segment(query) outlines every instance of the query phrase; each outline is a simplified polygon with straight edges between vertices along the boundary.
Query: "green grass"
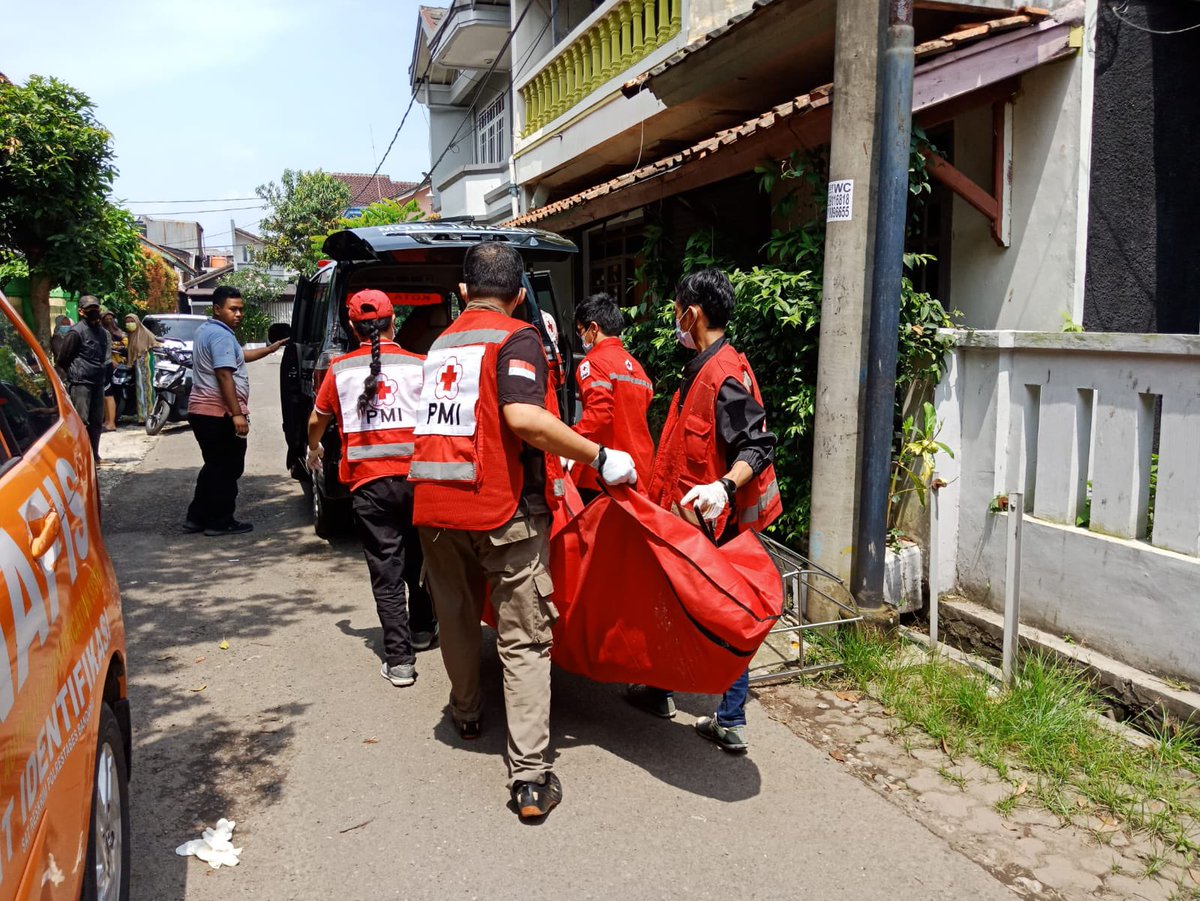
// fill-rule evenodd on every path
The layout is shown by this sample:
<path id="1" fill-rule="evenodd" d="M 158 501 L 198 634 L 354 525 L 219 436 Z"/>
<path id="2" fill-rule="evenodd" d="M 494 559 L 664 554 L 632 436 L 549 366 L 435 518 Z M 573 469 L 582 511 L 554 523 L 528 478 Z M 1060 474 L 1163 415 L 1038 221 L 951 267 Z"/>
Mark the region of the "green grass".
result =
<path id="1" fill-rule="evenodd" d="M 1013 689 L 1001 691 L 989 677 L 946 659 L 901 652 L 902 643 L 863 631 L 846 630 L 835 642 L 846 667 L 839 675 L 893 710 L 904 726 L 923 729 L 954 758 L 968 754 L 1009 780 L 1017 770 L 1029 784 L 1026 796 L 1065 820 L 1093 826 L 1097 817 L 1104 829 L 1126 828 L 1147 834 L 1193 866 L 1200 850 L 1200 740 L 1193 731 L 1160 727 L 1150 748 L 1137 748 L 1094 722 L 1103 706 L 1082 675 L 1044 656 L 1028 656 L 1021 661 Z M 1019 800 L 1014 794 L 996 804 L 1000 813 L 1010 813 Z M 944 769 L 938 771 L 951 782 L 955 775 Z"/>

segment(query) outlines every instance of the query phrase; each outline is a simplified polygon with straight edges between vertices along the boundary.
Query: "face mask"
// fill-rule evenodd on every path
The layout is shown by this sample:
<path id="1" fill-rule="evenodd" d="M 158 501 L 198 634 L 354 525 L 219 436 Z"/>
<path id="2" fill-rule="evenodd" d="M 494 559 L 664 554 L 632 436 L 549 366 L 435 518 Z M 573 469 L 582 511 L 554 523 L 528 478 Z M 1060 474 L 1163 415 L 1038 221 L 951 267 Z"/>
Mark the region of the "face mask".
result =
<path id="1" fill-rule="evenodd" d="M 675 325 L 675 329 L 677 341 L 685 348 L 691 350 L 695 350 L 696 346 L 694 338 L 689 332 L 685 332 L 681 326 L 681 319 L 676 316 Z"/>
<path id="2" fill-rule="evenodd" d="M 56 334 L 60 336 L 66 335 L 67 333 L 71 331 L 72 326 L 61 325 L 56 328 Z"/>
<path id="3" fill-rule="evenodd" d="M 92 324 L 96 324 L 100 322 L 100 315 L 98 311 L 94 312 L 88 311 L 84 314 L 87 321 Z"/>
<path id="4" fill-rule="evenodd" d="M 124 327 L 126 331 L 132 333 L 137 331 L 137 323 L 126 323 Z"/>

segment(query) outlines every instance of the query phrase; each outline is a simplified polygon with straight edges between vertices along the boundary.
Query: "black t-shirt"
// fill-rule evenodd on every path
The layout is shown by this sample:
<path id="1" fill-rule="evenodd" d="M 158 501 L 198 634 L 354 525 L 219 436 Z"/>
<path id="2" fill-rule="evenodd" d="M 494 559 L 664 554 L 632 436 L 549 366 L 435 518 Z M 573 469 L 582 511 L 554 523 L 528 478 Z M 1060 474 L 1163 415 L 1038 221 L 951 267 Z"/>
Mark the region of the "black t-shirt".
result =
<path id="1" fill-rule="evenodd" d="M 547 361 L 539 333 L 533 329 L 523 329 L 512 336 L 500 349 L 497 361 L 498 400 L 501 407 L 507 404 L 529 404 L 545 408 Z M 523 443 L 521 455 L 524 472 L 523 500 L 531 513 L 545 513 L 549 509 L 545 501 L 546 476 L 544 453 Z"/>

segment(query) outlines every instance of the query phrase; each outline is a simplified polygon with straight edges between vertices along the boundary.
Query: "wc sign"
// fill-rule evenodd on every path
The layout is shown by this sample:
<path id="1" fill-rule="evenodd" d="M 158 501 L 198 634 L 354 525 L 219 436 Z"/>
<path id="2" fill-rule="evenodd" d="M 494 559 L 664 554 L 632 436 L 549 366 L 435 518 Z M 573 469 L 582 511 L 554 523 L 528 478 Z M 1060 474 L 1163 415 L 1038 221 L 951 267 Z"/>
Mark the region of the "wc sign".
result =
<path id="1" fill-rule="evenodd" d="M 854 181 L 849 179 L 828 182 L 827 222 L 852 221 L 852 212 Z"/>

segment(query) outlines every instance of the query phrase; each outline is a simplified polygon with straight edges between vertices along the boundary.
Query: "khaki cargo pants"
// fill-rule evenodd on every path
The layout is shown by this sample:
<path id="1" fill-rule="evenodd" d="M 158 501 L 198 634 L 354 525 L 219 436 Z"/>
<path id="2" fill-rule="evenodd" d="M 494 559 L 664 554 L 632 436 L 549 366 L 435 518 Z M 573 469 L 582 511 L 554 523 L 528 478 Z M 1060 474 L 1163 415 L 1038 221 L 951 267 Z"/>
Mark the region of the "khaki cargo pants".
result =
<path id="1" fill-rule="evenodd" d="M 552 626 L 558 614 L 550 598 L 553 586 L 548 570 L 549 514 L 519 515 L 507 524 L 488 533 L 427 528 L 420 529 L 427 584 L 437 612 L 442 656 L 451 684 L 451 710 L 458 721 L 478 721 L 483 703 L 480 682 L 481 622 L 486 587 L 496 614 L 498 651 L 502 667 L 508 734 L 508 764 L 510 781 L 538 781 L 550 768 L 545 759 L 550 737 L 551 666 Z"/>

